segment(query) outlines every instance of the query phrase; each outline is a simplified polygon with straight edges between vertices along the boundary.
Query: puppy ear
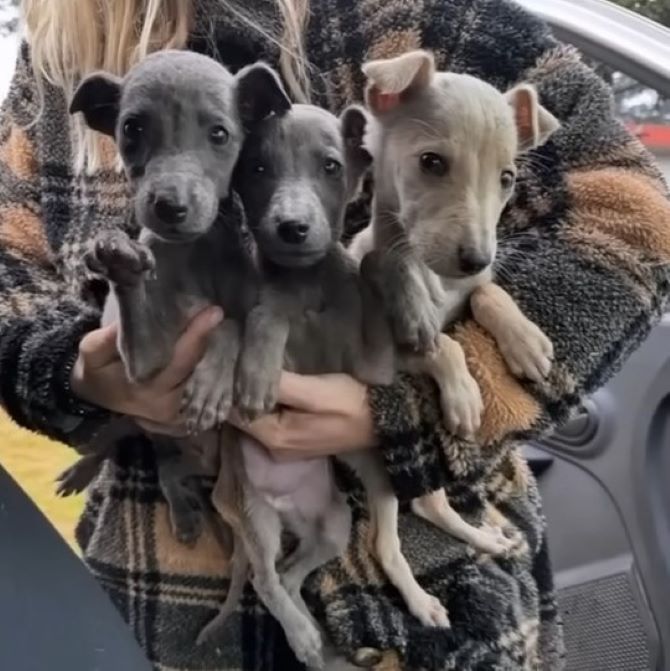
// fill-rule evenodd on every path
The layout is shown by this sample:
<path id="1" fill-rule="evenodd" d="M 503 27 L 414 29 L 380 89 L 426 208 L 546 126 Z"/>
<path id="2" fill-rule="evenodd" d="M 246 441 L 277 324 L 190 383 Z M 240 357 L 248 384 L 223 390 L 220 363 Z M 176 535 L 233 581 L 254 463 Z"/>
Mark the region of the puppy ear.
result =
<path id="1" fill-rule="evenodd" d="M 264 119 L 271 114 L 281 116 L 291 109 L 291 102 L 282 85 L 280 78 L 273 69 L 261 62 L 244 68 L 236 75 L 237 87 L 237 105 L 244 126 L 252 125 Z"/>
<path id="2" fill-rule="evenodd" d="M 83 79 L 77 88 L 71 101 L 69 110 L 72 115 L 79 112 L 84 113 L 85 121 L 89 128 L 113 137 L 115 133 L 115 128 L 118 117 L 122 83 L 121 79 L 108 73 L 101 72 L 92 74 Z"/>
<path id="3" fill-rule="evenodd" d="M 372 157 L 364 145 L 364 141 L 369 121 L 367 113 L 361 106 L 351 105 L 345 109 L 340 118 L 341 129 L 345 152 L 345 157 L 347 173 L 347 192 L 350 198 L 356 193 L 361 179 L 372 163 Z"/>
<path id="4" fill-rule="evenodd" d="M 368 80 L 366 91 L 366 103 L 373 114 L 378 115 L 392 110 L 414 93 L 428 87 L 432 82 L 435 72 L 435 64 L 433 54 L 424 50 L 415 50 L 395 58 L 380 60 L 370 61 L 363 65 L 362 69 Z"/>
<path id="5" fill-rule="evenodd" d="M 555 132 L 560 128 L 560 123 L 554 116 L 539 103 L 537 91 L 531 84 L 522 83 L 509 90 L 505 95 L 514 112 L 518 135 L 520 152 L 543 145 L 549 138 Z"/>

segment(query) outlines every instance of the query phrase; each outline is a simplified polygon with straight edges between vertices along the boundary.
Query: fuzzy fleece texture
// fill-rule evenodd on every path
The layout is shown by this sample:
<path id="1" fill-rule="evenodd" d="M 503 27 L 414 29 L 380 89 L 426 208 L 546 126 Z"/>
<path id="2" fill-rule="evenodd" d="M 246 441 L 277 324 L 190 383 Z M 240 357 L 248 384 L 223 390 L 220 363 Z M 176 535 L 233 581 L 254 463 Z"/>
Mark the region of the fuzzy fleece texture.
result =
<path id="1" fill-rule="evenodd" d="M 477 558 L 467 547 L 408 514 L 401 517 L 402 545 L 420 582 L 449 606 L 452 630 L 423 629 L 408 613 L 368 552 L 360 493 L 344 473 L 356 519 L 348 554 L 309 577 L 305 598 L 339 650 L 359 664 L 379 662 L 375 669 L 423 671 L 562 668 L 563 644 L 550 567 L 544 520 L 535 482 L 517 453 L 515 442 L 563 422 L 582 396 L 605 384 L 647 334 L 660 315 L 667 294 L 670 263 L 670 211 L 664 182 L 644 149 L 615 119 L 609 90 L 572 49 L 557 43 L 545 26 L 508 0 L 313 0 L 306 45 L 313 67 L 315 101 L 336 112 L 362 96 L 361 63 L 368 58 L 393 56 L 417 46 L 435 50 L 439 67 L 482 77 L 502 89 L 522 80 L 534 81 L 545 105 L 563 124 L 549 144 L 521 160 L 517 191 L 501 222 L 498 280 L 554 341 L 557 364 L 543 386 L 525 386 L 508 373 L 492 339 L 470 320 L 454 329 L 487 402 L 483 426 L 476 442 L 459 441 L 443 431 L 435 385 L 424 379 L 402 376 L 390 387 L 369 390 L 377 429 L 394 487 L 402 501 L 445 485 L 454 506 L 472 521 L 481 521 L 488 501 L 507 519 L 507 531 L 519 537 L 518 551 L 508 559 Z M 128 201 L 123 178 L 110 165 L 91 176 L 74 175 L 67 111 L 63 93 L 46 84 L 45 112 L 33 126 L 39 103 L 28 47 L 23 46 L 11 91 L 0 116 L 0 400 L 18 424 L 77 446 L 91 439 L 108 418 L 104 411 L 83 405 L 68 391 L 67 380 L 80 337 L 98 324 L 99 312 L 82 272 L 81 248 L 99 230 L 124 226 Z M 280 630 L 248 589 L 219 644 L 195 648 L 196 635 L 226 595 L 228 568 L 213 537 L 207 532 L 192 551 L 172 540 L 150 453 L 140 440 L 128 442 L 92 488 L 78 534 L 87 563 L 112 598 L 157 669 L 177 671 L 298 670 Z M 202 0 L 191 47 L 209 53 L 234 69 L 260 58 L 276 65 L 277 49 L 210 0 Z M 253 3 L 261 21 L 276 21 L 271 1 Z M 359 224 L 365 202 L 351 210 Z"/>

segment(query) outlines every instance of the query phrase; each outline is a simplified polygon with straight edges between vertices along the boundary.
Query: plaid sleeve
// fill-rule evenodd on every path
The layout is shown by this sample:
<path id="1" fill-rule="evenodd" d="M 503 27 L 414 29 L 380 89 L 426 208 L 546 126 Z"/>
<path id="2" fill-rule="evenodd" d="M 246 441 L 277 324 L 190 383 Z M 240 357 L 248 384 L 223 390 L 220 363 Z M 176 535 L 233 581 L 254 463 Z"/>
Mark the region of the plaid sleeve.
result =
<path id="1" fill-rule="evenodd" d="M 39 96 L 31 66 L 28 48 L 24 43 L 21 49 L 11 87 L 0 114 L 0 404 L 18 424 L 56 439 L 75 444 L 86 440 L 107 413 L 84 403 L 74 396 L 69 387 L 69 376 L 81 337 L 99 324 L 99 313 L 68 291 L 57 270 L 51 245 L 41 217 L 40 172 L 38 141 Z"/>
<path id="2" fill-rule="evenodd" d="M 475 442 L 466 442 L 444 433 L 436 390 L 431 381 L 401 375 L 393 386 L 371 388 L 370 399 L 380 441 L 396 492 L 404 500 L 443 486 L 452 477 L 476 476 L 510 438 L 524 438 L 547 430 L 564 420 L 582 397 L 602 386 L 637 348 L 661 316 L 670 286 L 670 204 L 662 177 L 642 145 L 615 119 L 610 91 L 603 81 L 581 61 L 576 50 L 557 43 L 509 1 L 479 0 L 469 21 L 462 25 L 460 39 L 448 58 L 450 67 L 492 81 L 502 90 L 523 79 L 536 84 L 542 103 L 561 121 L 562 127 L 547 145 L 520 159 L 517 190 L 500 223 L 496 281 L 512 295 L 524 313 L 544 330 L 554 343 L 555 362 L 550 378 L 542 385 L 523 384 L 509 373 L 492 337 L 471 320 L 454 326 L 453 335 L 462 344 L 471 371 L 481 387 L 485 405 L 482 426 Z M 520 50 L 513 42 L 529 46 Z"/>

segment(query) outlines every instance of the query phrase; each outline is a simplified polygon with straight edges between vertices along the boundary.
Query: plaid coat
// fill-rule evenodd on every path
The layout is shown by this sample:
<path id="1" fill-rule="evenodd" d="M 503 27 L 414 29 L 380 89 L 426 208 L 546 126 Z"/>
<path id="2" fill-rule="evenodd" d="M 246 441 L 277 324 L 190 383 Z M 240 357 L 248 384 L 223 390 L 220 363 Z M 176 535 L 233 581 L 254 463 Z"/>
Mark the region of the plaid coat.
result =
<path id="1" fill-rule="evenodd" d="M 510 376 L 492 339 L 470 320 L 453 330 L 482 389 L 486 408 L 477 442 L 459 440 L 443 431 L 435 386 L 427 380 L 402 376 L 390 387 L 369 390 L 380 445 L 395 489 L 401 501 L 445 485 L 454 506 L 472 521 L 481 521 L 486 500 L 493 502 L 524 541 L 511 559 L 480 560 L 465 546 L 410 515 L 402 516 L 400 530 L 404 549 L 421 584 L 448 603 L 453 630 L 424 629 L 407 612 L 368 552 L 360 492 L 350 487 L 355 523 L 348 553 L 309 577 L 305 598 L 338 649 L 359 665 L 418 671 L 561 668 L 564 654 L 537 485 L 516 452 L 515 441 L 542 431 L 565 419 L 580 397 L 602 385 L 640 343 L 660 315 L 667 292 L 670 263 L 670 210 L 663 181 L 643 147 L 614 119 L 610 91 L 572 49 L 558 43 L 544 25 L 509 0 L 313 0 L 306 44 L 312 67 L 316 101 L 336 112 L 362 95 L 360 65 L 366 58 L 388 56 L 419 46 L 435 50 L 438 66 L 482 77 L 502 89 L 523 79 L 535 82 L 545 105 L 563 124 L 551 141 L 521 162 L 517 190 L 500 224 L 501 247 L 499 281 L 554 341 L 557 364 L 543 387 L 526 386 Z M 82 282 L 81 248 L 98 230 L 124 225 L 127 199 L 123 178 L 113 168 L 113 151 L 107 167 L 90 176 L 74 174 L 66 99 L 47 82 L 42 115 L 28 48 L 23 45 L 11 90 L 0 117 L 0 399 L 17 423 L 75 446 L 93 438 L 109 418 L 104 411 L 84 405 L 70 393 L 67 382 L 80 337 L 99 323 L 99 311 Z M 287 671 L 297 667 L 278 628 L 249 589 L 219 644 L 195 648 L 196 633 L 211 618 L 226 592 L 228 567 L 208 532 L 191 551 L 173 541 L 150 454 L 140 440 L 124 445 L 91 490 L 77 534 L 87 563 L 113 600 L 158 670 Z M 212 54 L 234 70 L 259 58 L 277 63 L 277 49 L 211 0 L 202 0 L 191 47 Z M 260 21 L 275 21 L 272 1 L 254 2 Z"/>

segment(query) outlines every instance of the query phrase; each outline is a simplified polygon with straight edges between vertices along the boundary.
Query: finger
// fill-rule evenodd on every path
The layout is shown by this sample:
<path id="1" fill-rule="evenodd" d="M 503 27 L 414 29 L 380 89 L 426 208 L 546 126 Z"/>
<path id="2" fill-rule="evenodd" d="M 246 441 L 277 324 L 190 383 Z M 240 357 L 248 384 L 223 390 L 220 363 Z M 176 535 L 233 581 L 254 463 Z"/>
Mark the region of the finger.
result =
<path id="1" fill-rule="evenodd" d="M 333 442 L 333 435 L 332 418 L 305 413 L 282 410 L 282 411 L 266 415 L 250 423 L 246 423 L 235 416 L 229 417 L 229 421 L 266 447 L 274 458 L 279 461 L 301 459 L 324 456 L 336 453 Z"/>
<path id="2" fill-rule="evenodd" d="M 274 442 L 278 440 L 279 434 L 281 427 L 279 412 L 268 414 L 250 422 L 240 415 L 235 408 L 229 414 L 227 420 L 229 423 L 247 434 L 265 444 L 270 441 Z"/>
<path id="3" fill-rule="evenodd" d="M 117 343 L 117 337 L 118 329 L 116 324 L 112 324 L 92 331 L 84 336 L 80 342 L 79 347 L 80 354 L 85 364 L 92 368 L 99 368 L 111 363 L 119 358 Z"/>
<path id="4" fill-rule="evenodd" d="M 212 330 L 220 324 L 223 318 L 223 312 L 219 307 L 213 306 L 204 310 L 194 317 L 186 330 L 177 342 L 171 362 L 165 370 L 156 379 L 156 384 L 167 389 L 171 389 L 180 385 L 187 379 L 203 356 L 206 350 L 208 342 L 208 337 Z"/>

